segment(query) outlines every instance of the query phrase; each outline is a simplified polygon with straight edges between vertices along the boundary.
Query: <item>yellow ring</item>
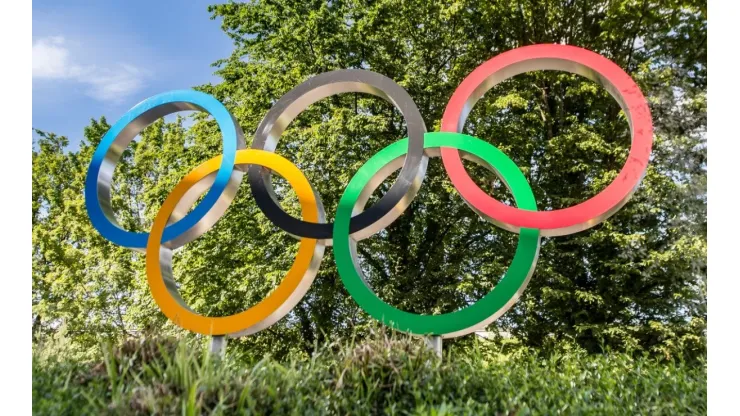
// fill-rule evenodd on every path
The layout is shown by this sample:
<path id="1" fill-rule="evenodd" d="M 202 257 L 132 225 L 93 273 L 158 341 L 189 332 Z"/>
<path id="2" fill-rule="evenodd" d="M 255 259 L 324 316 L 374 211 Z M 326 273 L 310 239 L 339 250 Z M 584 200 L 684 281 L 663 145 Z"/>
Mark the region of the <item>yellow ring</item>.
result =
<path id="1" fill-rule="evenodd" d="M 240 313 L 224 317 L 208 317 L 197 314 L 188 307 L 172 285 L 172 292 L 168 288 L 162 273 L 160 258 L 162 247 L 160 243 L 165 228 L 178 203 L 190 188 L 207 176 L 219 169 L 222 157 L 218 156 L 202 164 L 189 173 L 177 184 L 160 209 L 153 223 L 146 249 L 146 270 L 151 293 L 163 313 L 178 326 L 203 335 L 242 335 L 256 332 L 276 322 L 298 303 L 310 286 L 316 274 L 325 247 L 314 239 L 302 238 L 294 263 L 282 281 L 274 291 L 256 305 Z M 319 215 L 316 197 L 305 175 L 292 163 L 275 153 L 252 149 L 243 149 L 236 153 L 235 165 L 253 164 L 267 167 L 287 180 L 297 194 L 302 210 L 304 220 L 318 223 Z"/>

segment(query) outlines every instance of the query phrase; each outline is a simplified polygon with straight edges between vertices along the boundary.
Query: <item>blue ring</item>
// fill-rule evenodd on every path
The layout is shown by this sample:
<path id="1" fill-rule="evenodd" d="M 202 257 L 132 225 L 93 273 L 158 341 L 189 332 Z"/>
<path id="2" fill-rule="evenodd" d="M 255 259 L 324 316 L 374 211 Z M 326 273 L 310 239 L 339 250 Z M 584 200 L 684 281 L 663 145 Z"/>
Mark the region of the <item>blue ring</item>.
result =
<path id="1" fill-rule="evenodd" d="M 100 205 L 97 190 L 97 180 L 105 157 L 116 138 L 127 125 L 145 112 L 169 103 L 182 102 L 193 104 L 213 116 L 218 124 L 223 140 L 223 155 L 222 162 L 213 184 L 200 204 L 183 218 L 173 224 L 168 225 L 164 230 L 162 242 L 166 242 L 176 238 L 196 225 L 210 210 L 216 203 L 227 186 L 234 168 L 234 164 L 238 143 L 237 127 L 231 114 L 219 101 L 210 95 L 192 90 L 177 90 L 153 96 L 138 104 L 121 117 L 104 136 L 93 155 L 87 174 L 85 188 L 85 204 L 92 224 L 102 236 L 114 243 L 128 248 L 146 248 L 149 233 L 139 233 L 124 230 L 107 219 Z"/>

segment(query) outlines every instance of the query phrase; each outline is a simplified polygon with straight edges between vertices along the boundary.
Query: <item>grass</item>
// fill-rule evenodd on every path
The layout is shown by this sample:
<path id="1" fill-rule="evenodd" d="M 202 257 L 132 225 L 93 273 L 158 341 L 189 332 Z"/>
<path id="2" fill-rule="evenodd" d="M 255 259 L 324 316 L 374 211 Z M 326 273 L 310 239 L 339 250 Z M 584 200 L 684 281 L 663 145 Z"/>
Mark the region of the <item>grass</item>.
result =
<path id="1" fill-rule="evenodd" d="M 571 414 L 583 415 L 662 414 L 706 414 L 706 362 L 659 361 L 658 359 L 620 354 L 587 355 L 579 352 L 552 353 L 544 356 L 524 350 L 508 355 L 495 354 L 480 348 L 449 352 L 440 360 L 418 340 L 380 337 L 357 343 L 349 342 L 326 345 L 311 357 L 280 362 L 269 357 L 253 363 L 241 362 L 227 356 L 223 359 L 212 357 L 203 349 L 181 342 L 166 340 L 129 341 L 115 348 L 104 348 L 99 359 L 73 357 L 55 350 L 37 348 L 34 352 L 33 373 L 33 414 L 184 414 L 257 414 L 294 415 L 329 414 L 350 415 L 373 414 L 426 415 L 470 414 L 510 415 Z"/>

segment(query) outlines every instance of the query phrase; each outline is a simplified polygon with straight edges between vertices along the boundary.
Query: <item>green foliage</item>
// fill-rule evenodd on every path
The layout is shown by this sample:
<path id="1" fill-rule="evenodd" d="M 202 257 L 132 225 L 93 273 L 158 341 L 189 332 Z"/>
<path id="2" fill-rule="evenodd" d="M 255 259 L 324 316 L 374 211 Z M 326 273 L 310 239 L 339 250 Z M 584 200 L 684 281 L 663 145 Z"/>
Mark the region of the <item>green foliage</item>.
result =
<path id="1" fill-rule="evenodd" d="M 436 129 L 447 101 L 460 81 L 477 66 L 498 53 L 531 43 L 562 42 L 589 48 L 613 60 L 634 77 L 648 98 L 655 123 L 655 145 L 648 173 L 631 201 L 617 214 L 597 227 L 574 235 L 543 240 L 539 265 L 522 299 L 489 330 L 508 330 L 526 346 L 546 348 L 568 341 L 592 353 L 607 348 L 672 357 L 679 351 L 702 356 L 705 348 L 706 302 L 706 7 L 702 1 L 594 0 L 554 2 L 464 1 L 442 3 L 421 1 L 279 1 L 220 4 L 209 9 L 235 45 L 233 54 L 215 64 L 222 83 L 198 87 L 224 101 L 249 136 L 276 99 L 314 74 L 339 68 L 365 68 L 384 74 L 406 88 L 420 109 L 429 130 Z M 33 310 L 35 338 L 41 340 L 63 330 L 78 344 L 92 349 L 101 340 L 151 333 L 190 337 L 164 319 L 148 293 L 142 255 L 106 242 L 90 225 L 84 208 L 83 181 L 92 152 L 109 126 L 104 117 L 91 122 L 78 152 L 64 151 L 67 139 L 42 132 L 33 155 Z M 521 167 L 533 189 L 541 211 L 580 203 L 605 188 L 624 163 L 629 147 L 629 128 L 615 101 L 599 86 L 578 76 L 540 71 L 520 75 L 494 88 L 477 104 L 464 131 L 496 144 Z M 480 219 L 458 197 L 438 159 L 431 159 L 422 190 L 406 213 L 386 230 L 358 245 L 371 286 L 384 300 L 402 309 L 419 313 L 450 312 L 487 293 L 502 276 L 513 255 L 517 237 Z M 174 269 L 184 297 L 199 314 L 231 315 L 256 303 L 275 286 L 292 262 L 297 243 L 260 214 L 245 184 L 228 212 L 212 230 L 177 253 Z M 344 94 L 319 101 L 292 121 L 276 150 L 299 166 L 319 191 L 330 220 L 345 184 L 368 156 L 405 135 L 404 119 L 388 103 L 367 94 Z M 200 114 L 191 128 L 182 128 L 182 121 L 154 123 L 125 153 L 115 173 L 114 206 L 123 227 L 145 232 L 170 189 L 194 166 L 220 153 L 220 135 L 214 121 Z M 329 338 L 362 331 L 372 323 L 343 289 L 329 248 L 317 279 L 307 295 L 288 317 L 262 333 L 232 343 L 233 352 L 247 358 L 305 356 Z M 470 166 L 483 188 L 506 201 L 510 196 L 495 176 Z M 275 179 L 285 209 L 298 216 L 297 203 L 284 181 Z M 451 344 L 462 347 L 474 341 L 468 336 Z"/>
<path id="2" fill-rule="evenodd" d="M 130 341 L 117 348 L 107 348 L 101 360 L 77 361 L 49 353 L 42 360 L 38 351 L 34 356 L 33 393 L 35 414 L 297 414 L 402 414 L 406 415 L 485 414 L 535 415 L 540 414 L 667 414 L 706 414 L 706 362 L 690 364 L 679 361 L 665 363 L 644 357 L 633 358 L 624 354 L 587 355 L 577 350 L 559 352 L 545 357 L 520 349 L 510 354 L 493 354 L 484 344 L 466 352 L 453 350 L 440 360 L 418 340 L 378 336 L 361 343 L 334 343 L 322 346 L 312 358 L 279 361 L 269 356 L 248 364 L 228 356 L 223 361 L 188 345 L 164 339 L 142 342 Z"/>

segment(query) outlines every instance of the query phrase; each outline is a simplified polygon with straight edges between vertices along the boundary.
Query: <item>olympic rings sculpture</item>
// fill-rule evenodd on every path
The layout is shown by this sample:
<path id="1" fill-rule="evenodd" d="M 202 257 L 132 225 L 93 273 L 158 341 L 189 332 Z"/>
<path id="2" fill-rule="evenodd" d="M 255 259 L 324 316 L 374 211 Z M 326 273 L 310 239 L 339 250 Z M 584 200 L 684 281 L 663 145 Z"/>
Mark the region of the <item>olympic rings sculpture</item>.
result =
<path id="1" fill-rule="evenodd" d="M 178 326 L 201 334 L 239 336 L 255 333 L 282 319 L 304 296 L 316 276 L 326 246 L 333 245 L 337 268 L 348 292 L 370 316 L 393 328 L 411 333 L 449 338 L 468 334 L 493 322 L 513 305 L 525 289 L 536 267 L 541 237 L 572 234 L 597 225 L 618 211 L 635 191 L 646 172 L 654 135 L 648 104 L 636 83 L 617 65 L 594 52 L 568 45 L 543 44 L 522 47 L 501 54 L 480 65 L 456 88 L 443 114 L 441 132 L 427 133 L 421 114 L 408 93 L 391 79 L 373 72 L 355 69 L 326 72 L 306 81 L 281 97 L 258 126 L 251 148 L 246 149 L 243 133 L 237 121 L 221 103 L 209 95 L 193 91 L 173 91 L 151 97 L 132 108 L 106 133 L 94 154 L 86 177 L 85 198 L 90 220 L 101 235 L 116 244 L 145 252 L 148 281 L 153 297 L 164 314 Z M 493 86 L 520 73 L 535 70 L 558 70 L 579 74 L 604 86 L 625 112 L 633 139 L 627 161 L 614 181 L 595 197 L 570 208 L 538 212 L 532 189 L 516 164 L 492 144 L 461 133 L 473 105 Z M 402 311 L 382 301 L 367 284 L 360 267 L 355 244 L 387 227 L 407 209 L 423 182 L 429 157 L 440 156 L 451 181 L 466 203 L 481 216 L 501 228 L 520 234 L 513 262 L 500 282 L 483 298 L 459 311 L 438 315 L 421 315 Z M 273 223 L 301 241 L 295 261 L 279 285 L 266 298 L 247 310 L 227 317 L 208 317 L 197 314 L 182 300 L 172 276 L 172 252 L 208 231 L 229 207 L 245 173 L 258 206 Z M 339 202 L 334 223 L 327 223 L 321 199 L 302 172 L 292 163 L 274 152 L 279 138 L 292 120 L 309 105 L 328 96 L 349 92 L 365 92 L 390 101 L 405 117 L 409 137 L 391 144 L 370 158 L 351 179 Z M 127 232 L 117 224 L 111 204 L 111 186 L 114 169 L 126 147 L 142 129 L 165 115 L 184 110 L 203 110 L 215 118 L 223 138 L 223 155 L 212 158 L 188 173 L 174 188 L 157 213 L 150 233 Z M 470 159 L 495 173 L 513 194 L 516 208 L 499 202 L 476 185 L 463 167 L 462 158 Z M 281 209 L 270 180 L 273 172 L 284 178 L 295 189 L 302 211 L 302 219 L 296 219 Z M 388 191 L 374 205 L 364 209 L 371 195 L 386 178 L 400 168 L 399 176 Z M 205 193 L 203 200 L 189 213 L 188 209 Z"/>

